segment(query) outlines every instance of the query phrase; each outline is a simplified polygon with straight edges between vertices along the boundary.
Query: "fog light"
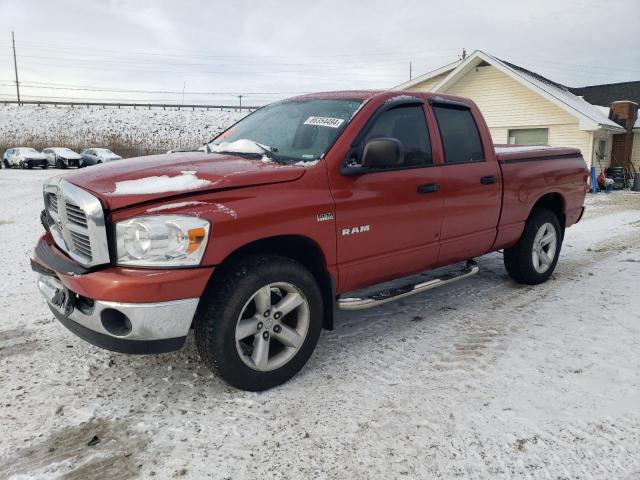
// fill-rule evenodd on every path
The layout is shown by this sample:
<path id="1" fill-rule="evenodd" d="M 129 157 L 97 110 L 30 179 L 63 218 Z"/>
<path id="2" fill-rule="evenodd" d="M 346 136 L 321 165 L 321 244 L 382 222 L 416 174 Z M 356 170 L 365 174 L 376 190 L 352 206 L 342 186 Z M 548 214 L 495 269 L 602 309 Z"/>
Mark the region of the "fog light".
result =
<path id="1" fill-rule="evenodd" d="M 132 328 L 131 322 L 126 315 L 119 311 L 111 308 L 107 308 L 101 312 L 101 322 L 106 331 L 115 336 L 126 336 L 131 332 Z"/>

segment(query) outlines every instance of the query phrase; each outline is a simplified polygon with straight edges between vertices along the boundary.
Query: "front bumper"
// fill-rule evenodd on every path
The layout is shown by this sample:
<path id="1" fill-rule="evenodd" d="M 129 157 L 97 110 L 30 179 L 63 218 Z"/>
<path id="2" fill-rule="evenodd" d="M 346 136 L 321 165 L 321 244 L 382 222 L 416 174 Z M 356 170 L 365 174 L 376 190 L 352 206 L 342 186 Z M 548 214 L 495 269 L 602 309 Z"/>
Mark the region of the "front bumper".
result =
<path id="1" fill-rule="evenodd" d="M 83 339 L 97 346 L 117 352 L 135 354 L 161 353 L 177 350 L 181 348 L 189 331 L 201 296 L 214 268 L 162 270 L 127 269 L 116 267 L 108 267 L 97 270 L 87 270 L 59 252 L 49 243 L 51 239 L 46 235 L 41 238 L 31 263 L 32 268 L 38 275 L 37 285 L 54 315 L 64 326 Z"/>
<path id="2" fill-rule="evenodd" d="M 48 168 L 48 160 L 44 159 L 28 159 L 24 162 L 30 167 L 35 167 Z"/>
<path id="3" fill-rule="evenodd" d="M 152 303 L 124 303 L 93 300 L 80 296 L 68 289 L 55 277 L 40 273 L 37 282 L 40 291 L 54 315 L 64 326 L 83 339 L 99 347 L 122 353 L 138 354 L 161 353 L 181 349 L 191 325 L 199 300 L 198 298 Z"/>

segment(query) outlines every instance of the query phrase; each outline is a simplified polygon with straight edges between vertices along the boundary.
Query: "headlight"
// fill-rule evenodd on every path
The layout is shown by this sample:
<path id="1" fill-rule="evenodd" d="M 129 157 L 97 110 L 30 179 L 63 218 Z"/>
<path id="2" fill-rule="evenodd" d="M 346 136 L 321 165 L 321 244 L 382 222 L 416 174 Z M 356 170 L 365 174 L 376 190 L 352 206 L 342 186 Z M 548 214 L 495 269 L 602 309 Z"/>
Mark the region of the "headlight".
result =
<path id="1" fill-rule="evenodd" d="M 198 217 L 178 215 L 155 215 L 129 219 L 116 224 L 117 250 L 118 264 L 135 266 L 156 267 L 196 266 L 200 264 L 205 250 L 209 234 L 210 226 L 209 222 Z"/>

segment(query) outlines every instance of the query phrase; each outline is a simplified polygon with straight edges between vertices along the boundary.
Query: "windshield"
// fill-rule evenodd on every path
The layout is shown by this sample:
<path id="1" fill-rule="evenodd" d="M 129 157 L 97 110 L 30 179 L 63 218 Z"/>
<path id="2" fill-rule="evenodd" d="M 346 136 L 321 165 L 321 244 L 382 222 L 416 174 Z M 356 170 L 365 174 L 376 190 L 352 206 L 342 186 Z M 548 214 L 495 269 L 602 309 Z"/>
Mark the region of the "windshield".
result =
<path id="1" fill-rule="evenodd" d="M 278 159 L 286 161 L 314 161 L 322 157 L 362 103 L 362 100 L 340 99 L 304 99 L 280 102 L 265 107 L 248 116 L 218 136 L 209 144 L 212 151 L 237 153 L 260 154 L 260 147 L 276 154 Z M 257 149 L 246 147 L 251 144 L 258 144 Z"/>
<path id="2" fill-rule="evenodd" d="M 33 148 L 21 148 L 20 147 L 19 152 L 24 153 L 39 153 Z"/>

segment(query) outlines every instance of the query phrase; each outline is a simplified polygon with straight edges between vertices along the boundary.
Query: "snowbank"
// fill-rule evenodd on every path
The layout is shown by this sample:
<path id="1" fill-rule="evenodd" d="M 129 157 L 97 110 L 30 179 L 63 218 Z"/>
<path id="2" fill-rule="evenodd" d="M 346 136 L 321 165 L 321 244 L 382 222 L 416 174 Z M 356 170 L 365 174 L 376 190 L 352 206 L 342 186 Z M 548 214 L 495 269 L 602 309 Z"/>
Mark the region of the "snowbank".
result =
<path id="1" fill-rule="evenodd" d="M 81 148 L 112 145 L 116 142 L 159 151 L 184 148 L 196 148 L 209 141 L 217 134 L 246 115 L 247 111 L 238 112 L 232 109 L 193 110 L 161 109 L 98 107 L 84 107 L 24 105 L 20 107 L 13 105 L 0 106 L 0 149 L 19 145 L 34 146 L 38 148 L 53 147 L 69 147 L 77 150 Z"/>

